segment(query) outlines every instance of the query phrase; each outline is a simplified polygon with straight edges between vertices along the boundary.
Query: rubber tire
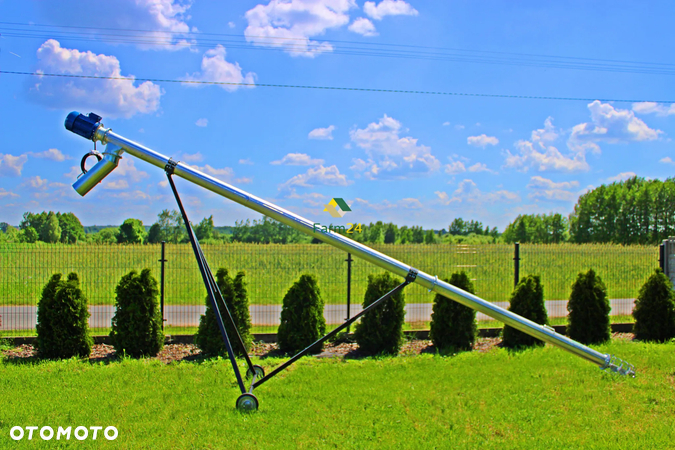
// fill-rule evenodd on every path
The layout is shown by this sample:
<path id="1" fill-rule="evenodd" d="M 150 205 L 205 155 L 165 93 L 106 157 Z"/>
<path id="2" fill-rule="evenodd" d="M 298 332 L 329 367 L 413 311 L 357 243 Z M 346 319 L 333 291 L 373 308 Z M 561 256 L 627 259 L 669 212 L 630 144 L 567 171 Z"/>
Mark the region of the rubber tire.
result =
<path id="1" fill-rule="evenodd" d="M 258 410 L 259 404 L 257 397 L 251 393 L 244 393 L 239 396 L 236 402 L 236 408 L 241 412 L 253 412 Z"/>
<path id="2" fill-rule="evenodd" d="M 265 376 L 265 372 L 263 367 L 259 365 L 253 365 L 254 370 L 257 375 L 257 382 Z M 252 373 L 250 368 L 247 369 L 246 377 L 248 378 L 252 378 L 253 373 Z"/>

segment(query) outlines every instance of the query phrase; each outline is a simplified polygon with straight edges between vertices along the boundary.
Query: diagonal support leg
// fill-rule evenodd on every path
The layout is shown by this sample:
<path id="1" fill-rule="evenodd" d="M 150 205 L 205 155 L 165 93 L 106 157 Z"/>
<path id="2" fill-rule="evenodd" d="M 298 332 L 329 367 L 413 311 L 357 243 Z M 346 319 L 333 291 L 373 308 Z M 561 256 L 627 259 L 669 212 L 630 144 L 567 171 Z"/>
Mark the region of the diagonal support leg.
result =
<path id="1" fill-rule="evenodd" d="M 258 387 L 311 351 L 315 346 L 324 342 L 334 336 L 342 330 L 350 326 L 353 322 L 357 320 L 365 314 L 382 304 L 387 299 L 401 290 L 406 286 L 414 281 L 417 275 L 417 271 L 411 268 L 404 282 L 384 295 L 380 298 L 372 303 L 358 314 L 354 316 L 335 329 L 301 351 L 258 381 L 253 383 L 251 389 Z"/>
<path id="2" fill-rule="evenodd" d="M 246 391 L 240 371 L 237 364 L 234 352 L 223 322 L 218 301 L 219 298 L 226 311 L 228 319 L 232 325 L 243 348 L 245 349 L 242 339 L 238 332 L 228 308 L 214 279 L 211 271 L 206 261 L 198 241 L 193 231 L 172 178 L 173 165 L 168 164 L 166 168 L 167 177 L 175 197 L 186 227 L 187 233 L 191 244 L 210 300 L 216 316 L 216 320 L 222 335 L 227 351 L 231 363 L 241 392 L 245 393 Z M 246 359 L 249 366 L 250 370 L 254 372 L 249 356 L 246 351 Z"/>

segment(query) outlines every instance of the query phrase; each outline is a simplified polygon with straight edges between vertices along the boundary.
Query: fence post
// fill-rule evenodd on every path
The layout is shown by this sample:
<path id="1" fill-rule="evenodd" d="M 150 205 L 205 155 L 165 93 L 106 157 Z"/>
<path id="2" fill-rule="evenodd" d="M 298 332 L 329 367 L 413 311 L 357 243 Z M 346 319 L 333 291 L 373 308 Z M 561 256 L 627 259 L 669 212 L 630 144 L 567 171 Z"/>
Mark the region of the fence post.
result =
<path id="1" fill-rule="evenodd" d="M 518 284 L 520 276 L 519 275 L 520 268 L 519 266 L 520 258 L 519 254 L 520 254 L 519 250 L 520 244 L 519 242 L 515 242 L 514 253 L 514 288 Z"/>
<path id="2" fill-rule="evenodd" d="M 162 319 L 162 330 L 164 330 L 164 323 L 166 319 L 164 317 L 164 310 L 165 288 L 165 262 L 167 261 L 165 258 L 165 241 L 161 241 L 161 258 L 159 261 L 161 264 L 161 270 L 160 293 L 160 308 Z"/>
<path id="3" fill-rule="evenodd" d="M 351 318 L 350 312 L 351 294 L 351 272 L 352 264 L 353 260 L 350 253 L 348 253 L 348 257 L 345 261 L 347 262 L 347 316 L 345 321 Z M 349 333 L 350 331 L 350 327 L 347 327 L 346 332 Z"/>
<path id="4" fill-rule="evenodd" d="M 659 245 L 659 266 L 661 270 L 665 273 L 665 241 Z"/>

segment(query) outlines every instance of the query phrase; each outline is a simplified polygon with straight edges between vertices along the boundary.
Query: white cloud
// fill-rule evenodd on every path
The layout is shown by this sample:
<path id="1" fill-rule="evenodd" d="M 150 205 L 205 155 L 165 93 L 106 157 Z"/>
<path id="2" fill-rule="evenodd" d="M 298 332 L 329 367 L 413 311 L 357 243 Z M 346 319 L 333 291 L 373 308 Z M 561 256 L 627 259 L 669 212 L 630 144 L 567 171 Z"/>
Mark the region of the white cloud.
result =
<path id="1" fill-rule="evenodd" d="M 460 161 L 456 161 L 449 157 L 450 161 L 451 160 L 450 164 L 445 165 L 445 172 L 452 175 L 465 172 L 466 168 L 464 164 Z"/>
<path id="2" fill-rule="evenodd" d="M 511 202 L 520 201 L 519 194 L 505 190 L 500 190 L 493 192 L 482 192 L 477 186 L 475 182 L 469 179 L 464 179 L 453 193 L 452 198 L 445 191 L 434 191 L 442 204 L 447 205 L 454 203 L 484 203 Z"/>
<path id="3" fill-rule="evenodd" d="M 662 104 L 654 102 L 640 102 L 638 103 L 633 103 L 632 109 L 635 113 L 642 114 L 655 114 L 658 116 L 666 116 L 675 114 L 675 102 L 669 106 Z"/>
<path id="4" fill-rule="evenodd" d="M 568 189 L 576 189 L 579 185 L 579 181 L 561 182 L 555 182 L 549 179 L 544 178 L 540 176 L 532 176 L 530 182 L 527 187 L 533 191 L 527 196 L 532 199 L 541 198 L 546 200 L 563 201 L 575 201 L 578 197 L 578 193 L 572 192 Z"/>
<path id="5" fill-rule="evenodd" d="M 236 24 L 235 23 L 230 21 L 231 22 L 228 22 L 229 29 L 230 28 L 235 28 L 236 26 Z"/>
<path id="6" fill-rule="evenodd" d="M 400 122 L 386 115 L 377 122 L 371 123 L 364 129 L 355 129 L 350 132 L 351 140 L 359 147 L 365 150 L 368 157 L 367 162 L 361 159 L 355 160 L 355 164 L 352 169 L 358 171 L 365 171 L 363 175 L 370 179 L 381 178 L 395 178 L 400 179 L 415 175 L 424 175 L 438 170 L 442 164 L 431 154 L 430 146 L 418 145 L 418 139 L 410 137 L 400 137 L 400 133 L 404 131 Z"/>
<path id="7" fill-rule="evenodd" d="M 332 132 L 337 128 L 333 125 L 328 126 L 330 127 L 324 128 L 316 128 L 309 132 L 308 137 L 309 139 L 324 140 L 333 140 Z"/>
<path id="8" fill-rule="evenodd" d="M 424 208 L 423 202 L 416 198 L 406 198 L 393 202 L 386 200 L 376 203 L 371 202 L 368 200 L 360 198 L 356 198 L 353 202 L 359 205 L 359 208 L 363 210 L 367 209 L 371 211 L 398 210 L 402 209 L 413 210 L 419 210 Z"/>
<path id="9" fill-rule="evenodd" d="M 338 168 L 334 165 L 328 167 L 320 166 L 313 168 L 309 168 L 307 172 L 295 176 L 279 186 L 279 191 L 285 191 L 292 192 L 293 187 L 297 186 L 304 187 L 310 187 L 318 185 L 341 186 L 346 186 L 352 182 L 347 180 L 345 175 L 340 173 Z"/>
<path id="10" fill-rule="evenodd" d="M 148 173 L 140 170 L 135 167 L 135 161 L 129 158 L 125 158 L 123 157 L 120 162 L 118 166 L 112 173 L 110 176 L 112 180 L 119 179 L 123 179 L 129 181 L 133 183 L 137 183 L 148 177 Z"/>
<path id="11" fill-rule="evenodd" d="M 675 160 L 674 162 L 671 157 L 665 157 L 659 160 L 660 163 L 669 164 L 675 164 Z"/>
<path id="12" fill-rule="evenodd" d="M 47 179 L 42 178 L 39 176 L 34 176 L 27 178 L 22 184 L 33 189 L 41 189 L 47 186 L 49 182 Z"/>
<path id="13" fill-rule="evenodd" d="M 204 166 L 190 166 L 207 174 L 217 178 L 223 181 L 228 182 L 232 180 L 234 176 L 234 172 L 232 168 L 226 167 L 218 169 L 207 164 Z"/>
<path id="14" fill-rule="evenodd" d="M 327 30 L 341 27 L 349 23 L 349 10 L 357 7 L 355 0 L 272 0 L 266 5 L 259 4 L 245 13 L 248 25 L 244 32 L 247 41 L 259 46 L 281 48 L 293 56 L 300 56 L 313 57 L 324 52 L 329 52 L 333 50 L 333 46 L 326 42 L 313 41 L 309 38 L 323 35 Z"/>
<path id="15" fill-rule="evenodd" d="M 0 176 L 12 177 L 16 177 L 21 176 L 22 169 L 28 158 L 26 154 L 16 156 L 9 154 L 4 154 L 0 153 Z"/>
<path id="16" fill-rule="evenodd" d="M 255 85 L 255 73 L 251 72 L 244 75 L 241 68 L 238 63 L 231 63 L 226 61 L 226 49 L 221 45 L 217 45 L 215 49 L 211 49 L 205 52 L 201 64 L 201 72 L 194 73 L 185 77 L 185 81 L 229 83 L 236 83 L 234 84 L 220 84 L 219 86 L 227 91 L 232 92 L 242 87 L 252 88 L 254 86 L 241 86 L 237 84 Z M 200 84 L 189 83 L 185 83 L 186 86 L 200 86 Z"/>
<path id="17" fill-rule="evenodd" d="M 365 2 L 363 9 L 365 14 L 376 20 L 382 20 L 385 16 L 392 15 L 410 15 L 414 16 L 418 15 L 418 11 L 414 9 L 411 5 L 402 0 L 383 0 L 378 4 L 376 6 L 375 2 L 369 1 Z"/>
<path id="18" fill-rule="evenodd" d="M 532 131 L 530 141 L 522 140 L 516 142 L 515 146 L 518 152 L 514 154 L 507 150 L 506 155 L 505 167 L 512 168 L 525 172 L 530 168 L 540 171 L 554 171 L 567 172 L 588 171 L 589 167 L 585 159 L 585 148 L 578 148 L 567 156 L 563 155 L 558 149 L 550 144 L 556 140 L 559 135 L 552 122 L 553 118 L 549 117 L 545 120 L 544 128 Z"/>
<path id="19" fill-rule="evenodd" d="M 297 199 L 301 200 L 306 204 L 310 206 L 315 207 L 326 205 L 326 201 L 322 200 L 327 198 L 326 196 L 319 193 L 311 193 L 299 194 L 293 189 L 290 194 L 286 197 L 292 199 Z"/>
<path id="20" fill-rule="evenodd" d="M 629 172 L 623 172 L 616 175 L 612 177 L 607 178 L 607 182 L 611 183 L 615 182 L 624 181 L 631 178 L 636 176 L 636 173 L 631 171 L 627 171 Z"/>
<path id="21" fill-rule="evenodd" d="M 475 172 L 473 173 L 482 172 L 488 172 L 494 174 L 496 174 L 496 172 L 490 169 L 483 163 L 477 163 L 466 169 L 470 172 Z"/>
<path id="22" fill-rule="evenodd" d="M 203 159 L 203 155 L 199 152 L 193 154 L 183 153 L 181 156 L 181 160 L 188 162 L 201 162 Z"/>
<path id="23" fill-rule="evenodd" d="M 238 162 L 243 165 L 254 165 L 254 164 L 250 158 L 245 158 L 247 159 L 240 159 Z"/>
<path id="24" fill-rule="evenodd" d="M 201 127 L 207 127 L 208 125 L 208 119 L 204 118 L 199 118 L 195 123 L 196 126 Z"/>
<path id="25" fill-rule="evenodd" d="M 68 156 L 64 155 L 61 151 L 55 148 L 51 148 L 43 152 L 35 153 L 31 152 L 30 155 L 37 158 L 46 159 L 51 160 L 57 162 L 61 162 L 67 159 L 73 159 Z"/>
<path id="26" fill-rule="evenodd" d="M 466 139 L 468 144 L 474 146 L 484 148 L 489 145 L 495 146 L 500 142 L 496 137 L 490 136 L 484 135 L 486 134 L 482 134 L 478 136 L 470 136 Z"/>
<path id="27" fill-rule="evenodd" d="M 361 17 L 356 19 L 349 25 L 348 29 L 353 32 L 367 37 L 377 36 L 378 34 L 374 25 L 369 19 Z"/>
<path id="28" fill-rule="evenodd" d="M 5 190 L 4 188 L 0 188 L 0 198 L 7 197 L 8 197 L 12 198 L 19 197 L 19 195 L 14 193 L 15 192 Z"/>
<path id="29" fill-rule="evenodd" d="M 127 189 L 129 186 L 128 182 L 124 179 L 119 179 L 121 180 L 117 180 L 108 182 L 104 185 L 104 189 L 111 190 L 120 190 Z"/>
<path id="30" fill-rule="evenodd" d="M 456 125 L 455 124 L 454 128 L 459 131 L 460 130 L 466 129 L 465 128 L 465 126 L 460 124 Z"/>
<path id="31" fill-rule="evenodd" d="M 449 126 L 451 123 L 448 121 L 445 122 L 441 125 L 445 126 Z"/>
<path id="32" fill-rule="evenodd" d="M 63 8 L 59 2 L 40 2 L 36 4 L 54 23 L 67 23 L 74 21 L 92 28 L 87 33 L 98 34 L 96 28 L 101 27 L 100 33 L 111 33 L 106 27 L 141 30 L 154 30 L 150 32 L 143 32 L 140 39 L 136 40 L 136 46 L 144 50 L 176 50 L 186 48 L 192 43 L 186 41 L 184 35 L 197 29 L 191 29 L 187 22 L 190 18 L 189 11 L 193 1 L 175 0 L 119 0 L 112 2 L 79 2 L 77 9 Z M 161 45 L 151 45 L 146 42 L 161 42 Z"/>
<path id="33" fill-rule="evenodd" d="M 147 81 L 135 86 L 133 75 L 122 75 L 119 61 L 116 57 L 102 54 L 97 55 L 91 51 L 83 52 L 76 49 L 69 49 L 61 47 L 59 42 L 50 38 L 37 50 L 38 72 L 48 72 L 60 74 L 89 75 L 108 77 L 126 77 L 131 79 L 77 79 L 41 76 L 35 84 L 31 82 L 29 94 L 32 99 L 49 107 L 88 110 L 94 110 L 107 117 L 123 117 L 128 118 L 140 113 L 150 113 L 159 110 L 161 91 L 159 86 Z"/>
<path id="34" fill-rule="evenodd" d="M 592 150 L 599 151 L 598 142 L 606 142 L 611 144 L 631 142 L 639 142 L 655 140 L 664 132 L 649 128 L 642 120 L 636 117 L 633 111 L 616 109 L 611 105 L 597 100 L 587 105 L 591 115 L 591 122 L 579 124 L 573 127 L 568 143 L 569 148 L 573 150 L 579 149 L 582 151 L 590 145 Z"/>
<path id="35" fill-rule="evenodd" d="M 324 163 L 324 159 L 312 159 L 309 155 L 301 153 L 289 153 L 280 160 L 272 161 L 271 164 L 276 165 L 320 165 Z"/>

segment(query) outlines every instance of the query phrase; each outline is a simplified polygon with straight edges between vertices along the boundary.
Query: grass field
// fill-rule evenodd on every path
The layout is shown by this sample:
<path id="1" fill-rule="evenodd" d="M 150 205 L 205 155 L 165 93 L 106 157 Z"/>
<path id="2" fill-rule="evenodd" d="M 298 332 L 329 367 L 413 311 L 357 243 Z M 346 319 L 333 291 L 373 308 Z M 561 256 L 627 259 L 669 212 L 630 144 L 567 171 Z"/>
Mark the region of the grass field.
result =
<path id="1" fill-rule="evenodd" d="M 52 273 L 77 271 L 91 305 L 113 304 L 115 287 L 122 275 L 133 269 L 151 268 L 156 278 L 160 278 L 160 245 L 129 246 L 1 244 L 0 249 L 0 305 L 35 305 L 44 285 Z M 243 269 L 247 274 L 250 304 L 280 304 L 286 291 L 301 274 L 309 272 L 316 275 L 326 304 L 342 304 L 346 303 L 347 273 L 346 253 L 326 245 L 296 244 L 286 245 L 230 244 L 204 247 L 204 252 L 214 272 L 221 266 L 235 272 Z M 572 281 L 580 271 L 594 268 L 607 284 L 610 298 L 635 298 L 640 286 L 658 265 L 658 247 L 648 246 L 588 245 L 536 245 L 522 244 L 520 276 L 532 273 L 541 275 L 547 300 L 568 299 Z M 464 269 L 474 281 L 478 295 L 489 301 L 506 301 L 513 287 L 514 273 L 513 246 L 505 244 L 491 245 L 375 245 L 375 249 L 431 274 L 442 278 Z M 206 295 L 190 245 L 166 245 L 166 305 L 202 304 Z M 359 304 L 363 299 L 368 275 L 382 270 L 369 263 L 355 260 L 352 271 L 352 301 Z M 406 300 L 409 304 L 430 302 L 434 299 L 424 288 L 414 285 L 406 288 Z"/>
<path id="2" fill-rule="evenodd" d="M 631 342 L 614 342 L 597 348 L 601 351 L 614 353 L 636 365 L 639 375 L 633 379 L 602 372 L 596 366 L 551 346 L 515 353 L 498 348 L 488 353 L 464 353 L 454 357 L 421 356 L 355 360 L 304 358 L 298 365 L 256 390 L 262 409 L 254 414 L 240 414 L 232 408 L 238 393 L 227 360 L 164 365 L 151 360 L 128 360 L 106 364 L 91 364 L 74 360 L 28 364 L 0 363 L 0 448 L 33 448 L 218 449 L 222 448 L 299 449 L 345 448 L 350 449 L 552 449 L 672 448 L 675 423 L 675 344 L 647 344 Z M 77 441 L 12 441 L 9 436 L 11 426 L 47 426 L 114 426 L 120 431 L 117 440 Z M 269 369 L 280 361 L 268 359 L 261 362 Z"/>

